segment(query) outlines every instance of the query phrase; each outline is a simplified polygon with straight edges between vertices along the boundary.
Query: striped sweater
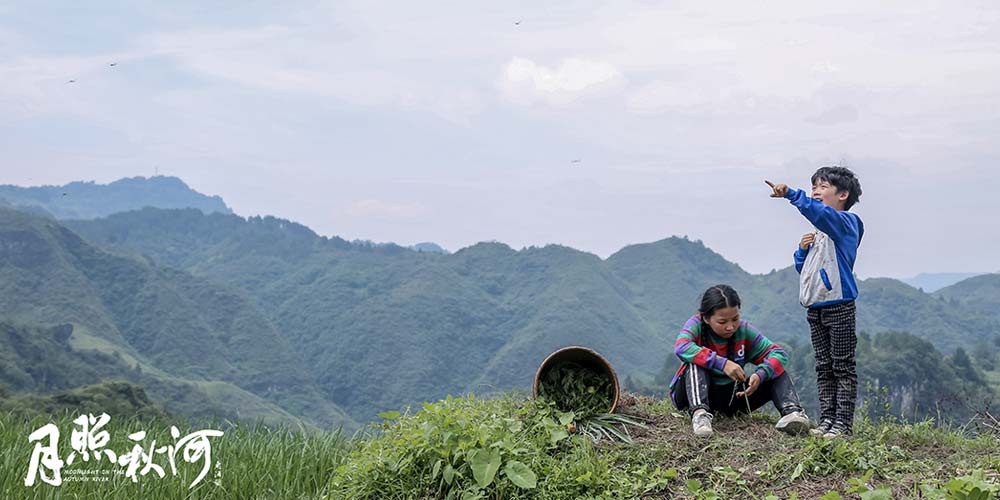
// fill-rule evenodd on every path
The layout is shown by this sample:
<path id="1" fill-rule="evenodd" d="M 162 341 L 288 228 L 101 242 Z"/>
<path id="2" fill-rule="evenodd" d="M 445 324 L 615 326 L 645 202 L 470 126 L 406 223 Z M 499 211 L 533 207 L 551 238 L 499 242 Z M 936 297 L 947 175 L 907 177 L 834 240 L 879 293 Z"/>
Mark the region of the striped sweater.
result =
<path id="1" fill-rule="evenodd" d="M 711 383 L 720 385 L 733 383 L 723 370 L 727 359 L 743 366 L 748 362 L 758 366 L 756 372 L 762 382 L 783 375 L 788 356 L 781 347 L 771 341 L 745 320 L 741 320 L 740 325 L 733 337 L 727 340 L 715 334 L 708 325 L 701 321 L 701 314 L 695 314 L 685 323 L 675 342 L 674 351 L 682 363 L 670 384 L 670 393 L 672 398 L 677 379 L 684 373 L 685 364 L 692 363 L 706 368 L 711 375 Z M 733 352 L 729 352 L 731 346 Z"/>

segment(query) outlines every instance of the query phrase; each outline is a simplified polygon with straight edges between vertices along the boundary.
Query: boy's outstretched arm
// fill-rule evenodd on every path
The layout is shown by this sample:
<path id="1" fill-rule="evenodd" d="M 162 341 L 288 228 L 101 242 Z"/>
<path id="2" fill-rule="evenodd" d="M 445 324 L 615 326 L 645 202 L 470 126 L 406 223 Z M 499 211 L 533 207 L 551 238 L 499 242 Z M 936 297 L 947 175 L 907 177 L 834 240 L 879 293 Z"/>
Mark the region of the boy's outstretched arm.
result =
<path id="1" fill-rule="evenodd" d="M 769 185 L 773 191 L 770 196 L 774 198 L 787 198 L 790 203 L 798 208 L 801 214 L 807 218 L 815 227 L 828 235 L 835 241 L 839 241 L 849 233 L 858 233 L 856 222 L 851 216 L 810 197 L 803 190 L 793 189 L 784 184 L 775 184 L 768 180 L 764 182 Z"/>

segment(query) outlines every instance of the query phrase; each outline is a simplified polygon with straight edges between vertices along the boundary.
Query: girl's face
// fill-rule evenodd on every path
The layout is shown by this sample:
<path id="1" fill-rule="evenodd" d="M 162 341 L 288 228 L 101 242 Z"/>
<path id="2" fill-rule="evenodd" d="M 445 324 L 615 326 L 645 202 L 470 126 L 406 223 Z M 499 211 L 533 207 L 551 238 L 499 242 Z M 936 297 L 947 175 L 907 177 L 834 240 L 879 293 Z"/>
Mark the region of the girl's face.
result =
<path id="1" fill-rule="evenodd" d="M 712 329 L 715 334 L 725 339 L 731 338 L 735 333 L 739 327 L 740 319 L 740 312 L 738 307 L 734 306 L 716 309 L 706 321 Z"/>

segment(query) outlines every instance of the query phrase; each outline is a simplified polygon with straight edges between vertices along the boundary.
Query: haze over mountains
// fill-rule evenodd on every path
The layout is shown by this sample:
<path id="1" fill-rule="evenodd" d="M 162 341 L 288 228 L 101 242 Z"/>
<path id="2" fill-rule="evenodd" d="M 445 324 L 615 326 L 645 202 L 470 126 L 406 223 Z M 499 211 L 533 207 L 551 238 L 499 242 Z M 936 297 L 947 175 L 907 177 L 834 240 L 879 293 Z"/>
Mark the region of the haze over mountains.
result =
<path id="1" fill-rule="evenodd" d="M 205 212 L 233 213 L 220 196 L 206 196 L 191 189 L 177 177 L 156 176 L 150 178 L 138 177 L 124 178 L 103 186 L 92 182 L 75 182 L 62 186 L 23 187 L 10 185 L 0 185 L 0 206 L 13 207 L 43 215 L 48 214 L 58 219 L 89 219 L 106 216 L 115 213 L 138 209 L 148 206 L 162 208 L 196 208 Z"/>
<path id="2" fill-rule="evenodd" d="M 797 297 L 797 276 L 792 268 L 753 276 L 696 241 L 673 237 L 655 242 L 628 246 L 606 259 L 558 245 L 516 251 L 500 243 L 481 243 L 450 254 L 322 237 L 300 224 L 270 217 L 243 218 L 222 210 L 144 208 L 90 220 L 56 220 L 0 208 L 0 320 L 25 343 L 56 356 L 105 356 L 104 371 L 80 374 L 77 382 L 119 374 L 148 386 L 152 397 L 187 414 L 239 409 L 281 420 L 295 415 L 322 426 L 369 421 L 377 412 L 468 391 L 479 393 L 529 387 L 538 363 L 553 350 L 569 344 L 587 345 L 605 354 L 623 378 L 650 379 L 673 364 L 672 343 L 681 324 L 695 311 L 699 294 L 709 285 L 729 282 L 744 296 L 744 315 L 773 338 L 803 352 L 808 351 L 808 330 Z M 993 307 L 1000 301 L 1000 275 L 983 275 L 928 294 L 894 279 L 880 278 L 860 281 L 859 329 L 876 337 L 886 331 L 906 331 L 947 355 L 966 343 L 969 331 L 1000 339 L 1000 321 Z M 0 374 L 0 381 L 21 390 L 51 390 L 69 384 L 23 370 Z M 30 357 L 22 350 L 6 355 L 24 368 Z M 71 335 L 44 333 L 61 324 L 73 325 Z"/>
<path id="3" fill-rule="evenodd" d="M 973 277 L 989 273 L 922 273 L 915 276 L 906 278 L 901 278 L 900 280 L 916 288 L 921 289 L 927 293 L 931 293 L 959 282 Z"/>

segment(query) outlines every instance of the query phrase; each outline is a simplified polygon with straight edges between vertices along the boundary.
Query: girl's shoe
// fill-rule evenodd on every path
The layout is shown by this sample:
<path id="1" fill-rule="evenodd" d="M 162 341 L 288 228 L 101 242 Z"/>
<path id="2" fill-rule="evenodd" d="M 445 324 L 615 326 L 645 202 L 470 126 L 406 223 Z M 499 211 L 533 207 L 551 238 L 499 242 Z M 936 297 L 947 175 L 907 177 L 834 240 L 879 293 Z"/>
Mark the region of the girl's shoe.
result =
<path id="1" fill-rule="evenodd" d="M 699 437 L 709 437 L 713 434 L 712 423 L 713 415 L 703 410 L 699 410 L 692 416 L 692 425 L 694 434 Z"/>
<path id="2" fill-rule="evenodd" d="M 801 435 L 806 433 L 810 429 L 809 419 L 803 411 L 795 411 L 781 417 L 775 426 L 776 429 L 791 435 Z"/>

